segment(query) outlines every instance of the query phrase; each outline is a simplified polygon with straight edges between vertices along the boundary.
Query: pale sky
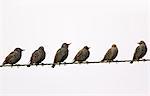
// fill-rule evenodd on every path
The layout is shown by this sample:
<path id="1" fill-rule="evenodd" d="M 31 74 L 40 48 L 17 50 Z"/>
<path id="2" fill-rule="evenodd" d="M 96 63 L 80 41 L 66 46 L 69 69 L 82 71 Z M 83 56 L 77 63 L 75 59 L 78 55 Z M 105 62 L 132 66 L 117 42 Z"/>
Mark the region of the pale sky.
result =
<path id="1" fill-rule="evenodd" d="M 34 51 L 40 46 L 44 46 L 46 53 L 46 59 L 42 62 L 47 63 L 52 63 L 56 52 L 60 48 L 62 43 L 72 43 L 69 47 L 69 55 L 65 62 L 71 62 L 78 51 L 86 45 L 92 48 L 90 50 L 91 54 L 87 61 L 100 61 L 106 52 L 114 43 L 118 46 L 119 52 L 116 60 L 132 59 L 135 48 L 139 45 L 136 43 L 143 39 L 150 49 L 150 29 L 149 18 L 150 14 L 148 5 L 150 4 L 148 0 L 74 0 L 76 1 L 68 0 L 1 0 L 0 17 L 0 63 L 1 65 L 7 55 L 17 47 L 25 49 L 19 62 L 19 64 L 28 64 L 32 53 Z M 53 69 L 49 66 L 28 67 L 0 68 L 0 96 L 41 96 L 45 95 L 50 96 L 150 96 L 150 67 L 149 62 L 136 62 L 132 65 L 129 63 L 94 64 L 84 65 L 77 65 L 57 66 Z M 149 50 L 144 58 L 150 58 L 150 53 Z"/>

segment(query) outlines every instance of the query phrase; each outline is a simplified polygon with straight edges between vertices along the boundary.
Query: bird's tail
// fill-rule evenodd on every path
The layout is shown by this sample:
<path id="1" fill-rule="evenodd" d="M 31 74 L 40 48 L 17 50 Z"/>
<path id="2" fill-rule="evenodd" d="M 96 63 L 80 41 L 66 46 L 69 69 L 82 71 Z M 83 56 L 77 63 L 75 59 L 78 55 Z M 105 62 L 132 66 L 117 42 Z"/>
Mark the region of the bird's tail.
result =
<path id="1" fill-rule="evenodd" d="M 30 60 L 29 63 L 30 65 L 34 63 Z"/>
<path id="2" fill-rule="evenodd" d="M 72 62 L 73 63 L 75 63 L 76 62 L 74 58 Z"/>
<path id="3" fill-rule="evenodd" d="M 133 62 L 133 60 L 129 62 L 132 64 Z"/>
<path id="4" fill-rule="evenodd" d="M 4 61 L 2 65 L 3 66 L 7 63 Z"/>
<path id="5" fill-rule="evenodd" d="M 29 61 L 29 64 L 26 66 L 29 67 L 33 64 L 32 61 Z"/>
<path id="6" fill-rule="evenodd" d="M 130 62 L 131 64 L 135 61 L 137 60 L 133 57 L 133 58 Z"/>
<path id="7" fill-rule="evenodd" d="M 103 59 L 99 62 L 104 62 L 106 60 L 104 59 Z"/>
<path id="8" fill-rule="evenodd" d="M 55 67 L 55 63 L 53 63 L 51 67 L 54 68 Z"/>

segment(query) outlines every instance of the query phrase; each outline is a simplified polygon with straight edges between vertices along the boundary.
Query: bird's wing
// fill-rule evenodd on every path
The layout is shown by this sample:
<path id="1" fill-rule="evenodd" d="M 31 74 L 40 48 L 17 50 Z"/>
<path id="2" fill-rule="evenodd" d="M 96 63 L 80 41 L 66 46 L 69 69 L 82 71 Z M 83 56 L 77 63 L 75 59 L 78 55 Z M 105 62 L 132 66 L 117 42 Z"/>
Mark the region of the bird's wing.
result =
<path id="1" fill-rule="evenodd" d="M 140 51 L 141 47 L 139 46 L 138 46 L 135 51 L 133 58 L 133 61 L 135 59 L 139 59 L 141 52 Z"/>
<path id="2" fill-rule="evenodd" d="M 109 49 L 105 55 L 103 60 L 109 60 L 111 58 L 112 52 L 111 54 L 111 49 Z"/>
<path id="3" fill-rule="evenodd" d="M 81 60 L 85 61 L 89 56 L 90 54 L 89 50 L 84 50 L 82 55 L 81 58 L 80 56 Z"/>
<path id="4" fill-rule="evenodd" d="M 83 53 L 83 52 L 82 48 L 76 55 L 74 59 L 74 60 L 78 60 Z"/>
<path id="5" fill-rule="evenodd" d="M 40 50 L 40 58 L 39 62 L 41 63 L 45 58 L 46 54 L 44 50 Z"/>
<path id="6" fill-rule="evenodd" d="M 115 59 L 118 53 L 118 49 L 116 47 L 113 51 L 113 53 L 111 59 Z"/>
<path id="7" fill-rule="evenodd" d="M 142 46 L 141 49 L 141 53 L 139 57 L 140 59 L 141 57 L 142 59 L 143 55 L 144 57 L 147 52 L 147 46 L 145 45 L 146 46 Z"/>
<path id="8" fill-rule="evenodd" d="M 68 49 L 64 48 L 60 48 L 56 53 L 54 61 L 54 63 L 61 62 L 62 62 L 67 58 L 68 54 Z"/>
<path id="9" fill-rule="evenodd" d="M 34 63 L 38 61 L 40 57 L 39 55 L 39 51 L 37 50 L 35 51 L 34 51 L 31 57 L 31 58 L 30 62 L 34 62 Z"/>
<path id="10" fill-rule="evenodd" d="M 54 60 L 54 63 L 58 63 L 56 62 L 60 60 L 57 60 L 61 57 L 60 53 L 61 55 L 61 48 L 57 50 Z"/>
<path id="11" fill-rule="evenodd" d="M 84 54 L 86 58 L 89 57 L 90 53 L 89 50 L 85 50 Z"/>
<path id="12" fill-rule="evenodd" d="M 4 62 L 6 62 L 7 63 L 13 56 L 14 58 L 15 52 L 14 51 L 12 52 L 6 57 Z"/>

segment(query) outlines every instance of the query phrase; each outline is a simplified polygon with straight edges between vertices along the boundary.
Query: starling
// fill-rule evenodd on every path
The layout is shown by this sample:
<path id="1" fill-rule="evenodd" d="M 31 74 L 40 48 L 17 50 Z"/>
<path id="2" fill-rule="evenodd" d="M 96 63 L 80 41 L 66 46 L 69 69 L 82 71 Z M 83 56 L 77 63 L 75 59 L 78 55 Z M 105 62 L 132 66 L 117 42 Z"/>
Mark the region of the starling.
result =
<path id="1" fill-rule="evenodd" d="M 85 47 L 81 49 L 76 55 L 74 59 L 73 63 L 77 61 L 80 63 L 84 62 L 82 61 L 87 61 L 85 60 L 89 57 L 90 53 L 89 48 L 91 48 L 87 46 L 83 46 Z"/>
<path id="2" fill-rule="evenodd" d="M 13 64 L 17 63 L 21 58 L 22 54 L 22 50 L 23 52 L 24 50 L 20 48 L 14 48 L 16 49 L 12 52 L 6 57 L 4 63 L 3 61 L 3 66 L 6 64 L 11 64 L 13 67 Z"/>
<path id="3" fill-rule="evenodd" d="M 32 64 L 36 64 L 37 65 L 43 61 L 45 59 L 46 55 L 45 50 L 44 52 L 44 47 L 42 46 L 40 46 L 37 51 L 36 49 L 32 54 L 30 61 L 30 66 Z"/>
<path id="4" fill-rule="evenodd" d="M 139 45 L 136 49 L 134 53 L 134 55 L 132 61 L 129 63 L 134 63 L 132 62 L 137 61 L 143 57 L 144 57 L 147 51 L 147 47 L 145 42 L 143 41 L 141 41 L 138 43 Z"/>
<path id="5" fill-rule="evenodd" d="M 65 43 L 64 42 L 59 50 L 58 48 L 58 51 L 56 53 L 52 67 L 53 69 L 55 67 L 56 63 L 60 63 L 59 64 L 65 60 L 68 56 L 68 52 L 69 52 L 68 48 L 71 43 L 69 44 Z"/>
<path id="6" fill-rule="evenodd" d="M 103 60 L 100 61 L 102 62 L 106 61 L 109 62 L 113 61 L 116 57 L 118 53 L 118 49 L 116 45 L 117 44 L 113 44 L 111 48 L 108 50 L 103 59 Z"/>

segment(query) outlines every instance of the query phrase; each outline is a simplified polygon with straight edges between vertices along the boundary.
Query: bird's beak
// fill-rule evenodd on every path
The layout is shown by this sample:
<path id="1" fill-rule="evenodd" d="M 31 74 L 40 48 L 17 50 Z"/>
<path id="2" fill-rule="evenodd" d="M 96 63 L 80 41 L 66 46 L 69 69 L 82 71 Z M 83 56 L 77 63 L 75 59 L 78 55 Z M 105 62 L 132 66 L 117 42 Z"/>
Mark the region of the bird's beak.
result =
<path id="1" fill-rule="evenodd" d="M 68 45 L 72 44 L 70 43 L 68 44 L 66 45 Z"/>
<path id="2" fill-rule="evenodd" d="M 87 47 L 90 49 L 92 47 Z"/>
<path id="3" fill-rule="evenodd" d="M 136 43 L 139 44 L 141 44 L 141 42 Z"/>
<path id="4" fill-rule="evenodd" d="M 22 51 L 25 51 L 25 49 L 22 49 Z"/>

